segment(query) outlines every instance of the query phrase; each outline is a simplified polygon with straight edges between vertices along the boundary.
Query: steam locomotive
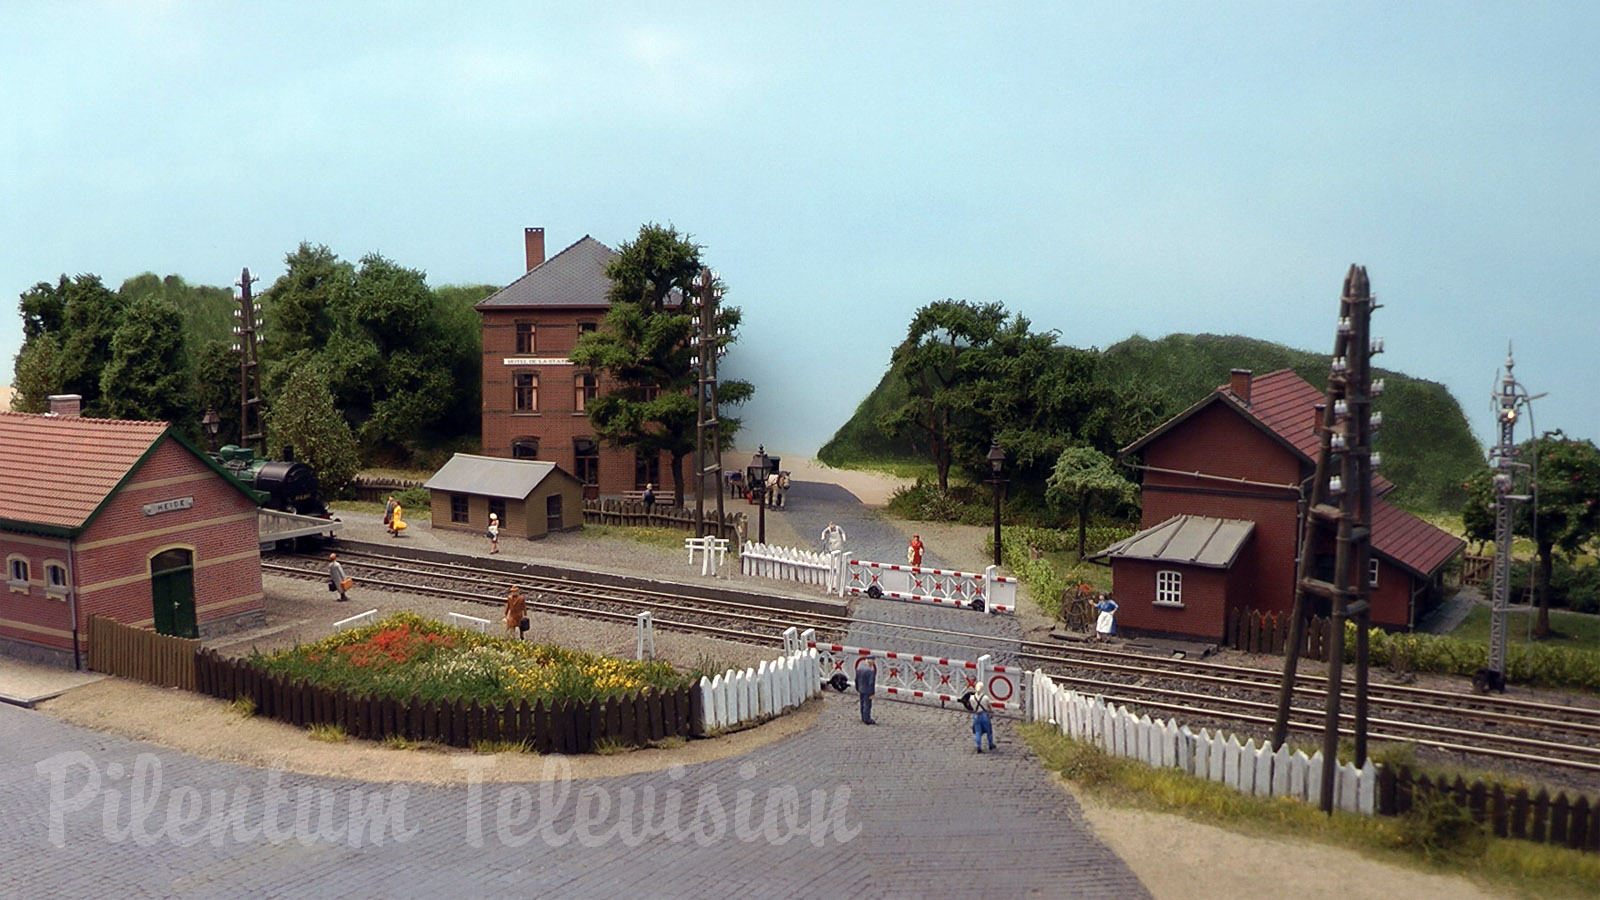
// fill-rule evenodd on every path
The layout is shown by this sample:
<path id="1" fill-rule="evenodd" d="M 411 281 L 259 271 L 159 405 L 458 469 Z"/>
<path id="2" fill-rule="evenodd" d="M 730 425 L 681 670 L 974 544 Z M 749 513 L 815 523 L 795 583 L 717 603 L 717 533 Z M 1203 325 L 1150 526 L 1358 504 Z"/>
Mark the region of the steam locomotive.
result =
<path id="1" fill-rule="evenodd" d="M 215 456 L 220 465 L 245 486 L 267 496 L 266 507 L 280 511 L 324 518 L 330 518 L 329 509 L 321 497 L 316 473 L 309 465 L 293 460 L 291 453 L 285 452 L 286 460 L 278 461 L 256 457 L 251 448 L 227 444 Z"/>

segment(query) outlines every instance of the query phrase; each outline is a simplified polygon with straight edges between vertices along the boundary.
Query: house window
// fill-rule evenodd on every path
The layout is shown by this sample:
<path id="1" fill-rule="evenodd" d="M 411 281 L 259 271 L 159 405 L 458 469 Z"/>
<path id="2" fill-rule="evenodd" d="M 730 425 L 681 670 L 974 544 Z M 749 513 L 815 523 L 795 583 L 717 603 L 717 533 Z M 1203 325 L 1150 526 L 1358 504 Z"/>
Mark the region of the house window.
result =
<path id="1" fill-rule="evenodd" d="M 660 459 L 659 454 L 652 453 L 647 456 L 636 453 L 635 464 L 635 490 L 644 490 L 647 484 L 660 485 Z"/>
<path id="2" fill-rule="evenodd" d="M 533 460 L 538 459 L 539 440 L 535 437 L 514 438 L 511 444 L 511 458 Z"/>
<path id="3" fill-rule="evenodd" d="M 450 494 L 450 522 L 455 523 L 467 523 L 469 519 L 469 498 L 463 494 Z"/>
<path id="4" fill-rule="evenodd" d="M 581 412 L 586 410 L 588 403 L 596 398 L 598 389 L 598 378 L 592 374 L 580 374 L 575 376 L 575 401 L 574 410 Z"/>
<path id="5" fill-rule="evenodd" d="M 580 336 L 583 334 L 596 332 L 598 329 L 598 323 L 594 321 L 580 321 L 578 324 L 578 329 Z"/>
<path id="6" fill-rule="evenodd" d="M 514 395 L 514 410 L 518 412 L 534 412 L 538 411 L 537 398 L 538 376 L 531 373 L 518 373 L 513 375 Z"/>
<path id="7" fill-rule="evenodd" d="M 503 527 L 507 526 L 506 501 L 503 499 L 490 499 L 488 503 L 489 512 L 497 517 Z"/>
<path id="8" fill-rule="evenodd" d="M 1156 572 L 1156 590 L 1155 605 L 1182 606 L 1182 572 L 1168 570 Z"/>
<path id="9" fill-rule="evenodd" d="M 20 556 L 13 556 L 8 558 L 8 588 L 13 591 L 26 593 L 29 589 L 30 567 L 27 559 Z"/>
<path id="10" fill-rule="evenodd" d="M 1379 570 L 1380 564 L 1378 559 L 1373 558 L 1369 560 L 1369 586 L 1374 588 L 1379 586 Z"/>
<path id="11" fill-rule="evenodd" d="M 67 591 L 67 570 L 60 562 L 46 561 L 45 568 L 46 594 L 53 597 L 65 598 Z"/>
<path id="12" fill-rule="evenodd" d="M 516 353 L 520 355 L 533 355 L 536 351 L 536 328 L 533 322 L 517 321 L 515 325 L 515 337 Z"/>
<path id="13" fill-rule="evenodd" d="M 598 485 L 599 463 L 599 456 L 597 444 L 590 438 L 576 438 L 574 441 L 575 475 L 584 485 Z"/>

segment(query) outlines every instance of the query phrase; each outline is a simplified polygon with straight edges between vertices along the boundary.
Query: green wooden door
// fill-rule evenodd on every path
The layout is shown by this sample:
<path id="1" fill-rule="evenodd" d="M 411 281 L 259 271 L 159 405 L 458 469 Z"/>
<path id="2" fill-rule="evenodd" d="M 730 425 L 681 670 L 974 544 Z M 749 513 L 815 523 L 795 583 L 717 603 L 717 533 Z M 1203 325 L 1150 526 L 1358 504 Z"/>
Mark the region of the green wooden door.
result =
<path id="1" fill-rule="evenodd" d="M 193 587 L 192 555 L 188 550 L 176 549 L 162 552 L 151 560 L 151 580 L 154 624 L 158 633 L 188 638 L 198 637 Z"/>

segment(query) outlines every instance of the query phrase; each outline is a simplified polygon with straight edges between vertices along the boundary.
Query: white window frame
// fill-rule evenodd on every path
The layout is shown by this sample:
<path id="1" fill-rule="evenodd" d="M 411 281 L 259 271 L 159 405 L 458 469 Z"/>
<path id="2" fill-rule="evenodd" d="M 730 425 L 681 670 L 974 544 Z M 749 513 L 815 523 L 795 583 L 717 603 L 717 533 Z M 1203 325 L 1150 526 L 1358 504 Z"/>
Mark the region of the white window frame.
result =
<path id="1" fill-rule="evenodd" d="M 44 584 L 46 596 L 55 599 L 66 599 L 69 589 L 69 583 L 66 566 L 60 560 L 46 559 L 44 566 Z"/>
<path id="2" fill-rule="evenodd" d="M 1375 588 L 1379 586 L 1380 559 L 1373 557 L 1369 561 L 1369 587 Z"/>
<path id="3" fill-rule="evenodd" d="M 1180 608 L 1184 606 L 1182 598 L 1182 572 L 1175 570 L 1157 570 L 1155 577 L 1155 596 L 1154 605 L 1166 607 Z"/>
<path id="4" fill-rule="evenodd" d="M 7 581 L 8 591 L 16 593 L 30 593 L 31 565 L 29 560 L 26 556 L 19 554 L 12 554 L 8 556 L 7 575 Z"/>

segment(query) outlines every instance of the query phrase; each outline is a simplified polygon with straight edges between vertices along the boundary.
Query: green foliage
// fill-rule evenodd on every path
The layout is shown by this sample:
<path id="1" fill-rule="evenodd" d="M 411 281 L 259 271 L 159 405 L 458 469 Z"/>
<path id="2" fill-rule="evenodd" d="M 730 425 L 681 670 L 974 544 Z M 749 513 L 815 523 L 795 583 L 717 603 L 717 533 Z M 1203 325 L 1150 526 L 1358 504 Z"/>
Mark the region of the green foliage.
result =
<path id="1" fill-rule="evenodd" d="M 144 297 L 128 304 L 111 342 L 111 357 L 100 373 L 100 390 L 103 410 L 109 417 L 172 422 L 191 427 L 194 421 L 191 372 L 184 336 L 182 316 L 171 302 L 158 297 Z"/>
<path id="2" fill-rule="evenodd" d="M 1375 666 L 1400 665 L 1414 671 L 1451 675 L 1469 678 L 1488 664 L 1487 642 L 1449 636 L 1414 633 L 1391 633 L 1372 628 L 1369 632 L 1369 660 Z M 1509 682 L 1540 687 L 1600 691 L 1600 654 L 1576 648 L 1522 643 L 1508 645 L 1505 674 Z M 1345 644 L 1347 661 L 1354 662 L 1355 624 L 1347 621 Z"/>
<path id="3" fill-rule="evenodd" d="M 58 335 L 51 333 L 46 333 L 28 339 L 18 353 L 15 362 L 12 384 L 15 392 L 11 400 L 11 411 L 30 413 L 43 413 L 49 410 L 48 396 L 56 392 L 56 373 L 59 367 L 60 346 Z"/>
<path id="4" fill-rule="evenodd" d="M 1470 812 L 1451 798 L 1436 791 L 1420 792 L 1414 797 L 1412 809 L 1399 820 L 1395 833 L 1395 845 L 1430 860 L 1478 857 L 1484 852 L 1488 837 L 1485 827 L 1474 820 Z"/>
<path id="5" fill-rule="evenodd" d="M 56 393 L 79 394 L 81 398 L 85 415 L 105 415 L 100 392 L 103 371 L 112 358 L 112 340 L 122 322 L 124 303 L 121 297 L 104 286 L 97 275 L 79 275 L 70 282 L 63 276 L 54 291 L 63 308 L 61 329 L 57 333 L 60 345 L 55 376 Z M 42 283 L 33 290 L 52 290 Z"/>
<path id="6" fill-rule="evenodd" d="M 647 457 L 664 452 L 670 454 L 674 489 L 684 497 L 683 459 L 695 451 L 698 415 L 694 394 L 698 373 L 690 362 L 697 353 L 694 306 L 666 303 L 675 292 L 684 297 L 699 293 L 692 281 L 701 272 L 700 247 L 670 226 L 643 225 L 636 239 L 621 246 L 616 257 L 607 266 L 610 306 L 602 329 L 581 336 L 570 357 L 575 365 L 605 372 L 618 387 L 588 403 L 586 411 L 596 434 L 613 446 L 630 450 Z M 730 447 L 739 426 L 738 419 L 720 413 L 749 399 L 755 389 L 747 382 L 728 378 L 718 384 L 720 438 Z M 718 304 L 714 324 L 718 350 L 733 343 L 741 317 L 737 307 Z"/>
<path id="7" fill-rule="evenodd" d="M 328 743 L 342 743 L 347 741 L 349 737 L 343 726 L 337 723 L 314 723 L 308 726 L 308 732 L 311 739 Z"/>
<path id="8" fill-rule="evenodd" d="M 906 403 L 909 395 L 906 380 L 892 365 L 884 374 L 875 388 L 863 398 L 853 415 L 818 451 L 818 460 L 833 467 L 849 467 L 872 461 L 915 459 L 923 455 L 909 433 L 899 437 L 891 437 L 877 424 L 888 414 Z"/>
<path id="9" fill-rule="evenodd" d="M 397 502 L 406 510 L 429 510 L 431 503 L 431 494 L 425 487 L 413 487 L 396 492 L 395 497 Z"/>
<path id="10" fill-rule="evenodd" d="M 240 376 L 238 355 L 223 340 L 209 340 L 200 347 L 194 358 L 194 398 L 192 410 L 199 410 L 202 418 L 206 409 L 215 410 L 219 421 L 217 436 L 219 444 L 240 443 Z M 212 439 L 196 421 L 191 433 L 200 446 L 207 446 Z"/>
<path id="11" fill-rule="evenodd" d="M 1138 501 L 1138 489 L 1123 476 L 1112 459 L 1093 447 L 1068 447 L 1059 457 L 1048 482 L 1046 496 L 1051 505 L 1067 510 L 1076 516 L 1078 525 L 1077 554 L 1081 558 L 1085 553 L 1087 523 L 1090 512 L 1097 509 L 1110 512 L 1124 506 L 1135 506 Z"/>
<path id="12" fill-rule="evenodd" d="M 163 277 L 147 272 L 124 281 L 118 292 L 130 303 L 147 298 L 155 298 L 171 303 L 182 316 L 186 342 L 192 347 L 202 346 L 209 341 L 230 343 L 238 304 L 231 289 L 204 285 L 190 285 L 180 276 L 174 274 Z"/>
<path id="13" fill-rule="evenodd" d="M 315 470 L 324 496 L 337 496 L 355 475 L 359 468 L 356 441 L 349 427 L 336 410 L 326 379 L 317 367 L 308 365 L 300 368 L 290 375 L 277 402 L 267 415 L 268 447 L 293 447 L 296 459 L 303 461 Z"/>

